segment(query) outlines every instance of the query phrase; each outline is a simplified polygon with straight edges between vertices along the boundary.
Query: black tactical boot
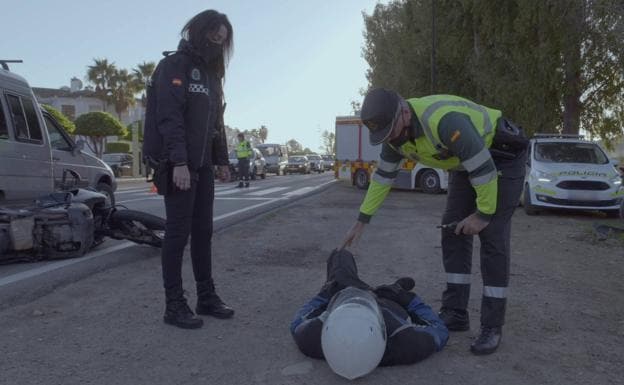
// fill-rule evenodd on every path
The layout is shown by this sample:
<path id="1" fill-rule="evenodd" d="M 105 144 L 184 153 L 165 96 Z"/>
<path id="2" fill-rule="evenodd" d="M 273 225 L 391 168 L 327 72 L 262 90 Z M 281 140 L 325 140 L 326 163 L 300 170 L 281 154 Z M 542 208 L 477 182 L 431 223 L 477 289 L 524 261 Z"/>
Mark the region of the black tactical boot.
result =
<path id="1" fill-rule="evenodd" d="M 203 320 L 197 318 L 188 305 L 182 290 L 177 290 L 172 292 L 167 292 L 166 304 L 166 308 L 164 316 L 164 322 L 171 325 L 186 329 L 195 329 L 203 327 Z"/>
<path id="2" fill-rule="evenodd" d="M 247 188 L 251 185 L 250 184 L 249 182 L 246 182 L 244 187 Z"/>
<path id="3" fill-rule="evenodd" d="M 239 188 L 243 188 L 243 183 L 244 182 L 240 181 L 237 187 Z"/>
<path id="4" fill-rule="evenodd" d="M 449 331 L 466 331 L 470 329 L 469 320 L 469 316 L 467 311 L 459 309 L 454 309 L 442 307 L 439 313 L 439 316 L 445 324 Z"/>
<path id="5" fill-rule="evenodd" d="M 222 319 L 231 318 L 234 314 L 234 310 L 226 305 L 215 292 L 215 288 L 212 280 L 208 281 L 196 283 L 198 299 L 196 309 L 196 313 L 200 315 L 210 315 Z"/>
<path id="6" fill-rule="evenodd" d="M 481 329 L 480 334 L 477 338 L 471 345 L 471 352 L 476 355 L 485 355 L 490 354 L 495 352 L 500 343 L 502 336 L 502 327 L 488 327 L 482 326 Z"/>

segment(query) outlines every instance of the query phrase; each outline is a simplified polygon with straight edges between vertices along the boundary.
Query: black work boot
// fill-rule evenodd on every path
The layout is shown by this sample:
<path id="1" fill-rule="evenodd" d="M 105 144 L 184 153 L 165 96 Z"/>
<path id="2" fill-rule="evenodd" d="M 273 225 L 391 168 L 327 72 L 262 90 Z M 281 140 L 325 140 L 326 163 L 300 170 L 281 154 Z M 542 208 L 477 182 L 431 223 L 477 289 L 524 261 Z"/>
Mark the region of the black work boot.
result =
<path id="1" fill-rule="evenodd" d="M 470 329 L 469 320 L 469 316 L 467 310 L 457 309 L 448 308 L 442 307 L 439 313 L 439 316 L 446 326 L 449 331 L 466 331 Z"/>
<path id="2" fill-rule="evenodd" d="M 482 326 L 481 329 L 480 334 L 477 338 L 471 345 L 471 352 L 476 355 L 485 355 L 490 354 L 495 352 L 499 345 L 502 337 L 502 327 L 488 327 Z"/>
<path id="3" fill-rule="evenodd" d="M 243 183 L 244 182 L 240 181 L 237 187 L 239 188 L 243 188 Z"/>
<path id="4" fill-rule="evenodd" d="M 246 182 L 244 187 L 247 188 L 251 185 L 250 184 L 249 182 Z"/>
<path id="5" fill-rule="evenodd" d="M 166 308 L 164 316 L 164 322 L 171 325 L 186 329 L 195 329 L 203 327 L 203 320 L 197 318 L 188 305 L 182 290 L 172 291 L 167 293 L 166 304 Z"/>
<path id="6" fill-rule="evenodd" d="M 196 313 L 200 315 L 210 315 L 222 319 L 231 318 L 234 314 L 234 310 L 226 305 L 215 292 L 215 288 L 212 280 L 208 281 L 202 282 L 197 282 L 197 293 L 198 297 L 196 309 Z"/>

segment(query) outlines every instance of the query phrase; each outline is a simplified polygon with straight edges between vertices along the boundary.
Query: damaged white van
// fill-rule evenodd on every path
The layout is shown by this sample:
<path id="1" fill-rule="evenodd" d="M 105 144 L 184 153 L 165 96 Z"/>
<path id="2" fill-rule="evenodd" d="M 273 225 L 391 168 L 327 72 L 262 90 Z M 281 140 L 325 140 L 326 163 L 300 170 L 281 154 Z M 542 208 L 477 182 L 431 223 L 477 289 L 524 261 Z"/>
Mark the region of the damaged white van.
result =
<path id="1" fill-rule="evenodd" d="M 539 134 L 530 140 L 528 159 L 528 164 L 522 203 L 527 214 L 532 215 L 538 214 L 541 209 L 553 208 L 562 209 L 591 210 L 600 210 L 611 216 L 618 216 L 620 205 L 624 196 L 624 189 L 622 185 L 622 178 L 603 150 L 595 143 L 588 141 L 577 135 Z"/>

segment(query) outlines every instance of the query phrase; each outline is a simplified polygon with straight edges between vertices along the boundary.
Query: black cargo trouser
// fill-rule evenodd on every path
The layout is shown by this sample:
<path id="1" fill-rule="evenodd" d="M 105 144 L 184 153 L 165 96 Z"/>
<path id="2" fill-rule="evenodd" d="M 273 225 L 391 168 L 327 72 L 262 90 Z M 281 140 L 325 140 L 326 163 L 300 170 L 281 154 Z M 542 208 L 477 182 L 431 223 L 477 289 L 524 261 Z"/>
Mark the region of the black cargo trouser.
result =
<path id="1" fill-rule="evenodd" d="M 238 158 L 238 162 L 239 180 L 241 181 L 246 180 L 244 181 L 249 181 L 250 175 L 249 158 Z"/>
<path id="2" fill-rule="evenodd" d="M 182 257 L 190 234 L 191 236 L 191 257 L 194 275 L 196 283 L 209 282 L 212 278 L 211 251 L 211 242 L 213 227 L 214 175 L 212 167 L 208 166 L 191 173 L 191 189 L 184 191 L 177 190 L 165 196 L 166 220 L 165 237 L 162 249 L 162 269 L 164 285 L 166 293 L 175 293 L 182 288 Z"/>
<path id="3" fill-rule="evenodd" d="M 506 295 L 509 279 L 511 219 L 520 197 L 524 181 L 526 157 L 526 152 L 522 152 L 515 159 L 493 158 L 498 171 L 498 194 L 496 211 L 489 224 L 479 234 L 481 244 L 480 251 L 480 264 L 483 283 L 483 291 L 481 307 L 481 324 L 488 327 L 503 326 L 506 307 Z M 454 229 L 442 229 L 442 240 L 443 262 L 447 278 L 447 287 L 442 296 L 442 307 L 463 310 L 467 309 L 470 292 L 470 284 L 472 261 L 473 235 L 455 235 Z M 460 221 L 476 211 L 476 193 L 469 180 L 467 171 L 451 171 L 449 177 L 447 204 L 443 217 L 443 223 Z"/>

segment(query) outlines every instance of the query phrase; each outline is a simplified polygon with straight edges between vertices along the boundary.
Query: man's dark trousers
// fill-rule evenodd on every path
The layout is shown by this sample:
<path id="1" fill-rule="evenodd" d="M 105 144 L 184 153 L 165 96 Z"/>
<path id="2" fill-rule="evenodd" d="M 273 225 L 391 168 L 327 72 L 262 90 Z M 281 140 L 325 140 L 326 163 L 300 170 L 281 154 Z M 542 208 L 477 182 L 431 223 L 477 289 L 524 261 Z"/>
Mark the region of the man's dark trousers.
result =
<path id="1" fill-rule="evenodd" d="M 483 291 L 481 309 L 481 325 L 488 327 L 495 327 L 504 325 L 508 282 L 509 283 L 511 217 L 518 204 L 524 181 L 526 158 L 526 151 L 514 159 L 494 158 L 498 173 L 498 195 L 496 212 L 490 221 L 489 225 L 479 233 L 480 243 L 481 271 L 483 282 Z M 442 296 L 442 308 L 467 310 L 470 292 L 473 240 L 471 235 L 455 235 L 454 229 L 442 229 L 442 246 L 444 267 L 447 274 L 447 287 Z M 476 211 L 476 193 L 469 180 L 467 171 L 451 171 L 449 177 L 447 204 L 443 217 L 444 224 L 460 221 Z"/>
<path id="2" fill-rule="evenodd" d="M 248 182 L 250 177 L 250 175 L 249 158 L 238 158 L 238 162 L 239 180 Z"/>

